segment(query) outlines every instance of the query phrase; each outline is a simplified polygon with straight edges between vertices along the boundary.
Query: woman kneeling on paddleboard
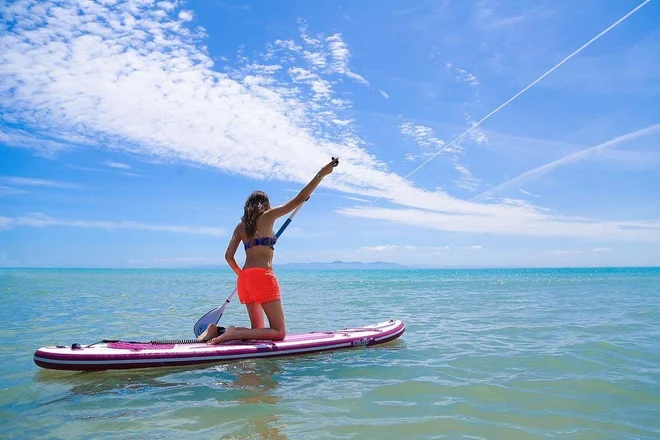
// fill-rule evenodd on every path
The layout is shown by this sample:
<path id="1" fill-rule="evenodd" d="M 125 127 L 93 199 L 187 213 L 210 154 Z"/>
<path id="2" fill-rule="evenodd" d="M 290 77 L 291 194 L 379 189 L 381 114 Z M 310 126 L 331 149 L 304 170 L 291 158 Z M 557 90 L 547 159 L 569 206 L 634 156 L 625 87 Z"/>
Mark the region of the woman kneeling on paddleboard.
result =
<path id="1" fill-rule="evenodd" d="M 260 191 L 253 192 L 246 201 L 244 208 L 244 214 L 234 231 L 226 251 L 225 258 L 230 266 L 238 276 L 238 295 L 241 303 L 246 305 L 252 328 L 248 328 L 229 326 L 224 333 L 218 336 L 218 327 L 212 323 L 198 339 L 213 345 L 234 340 L 282 340 L 286 335 L 286 328 L 278 281 L 272 269 L 273 251 L 277 239 L 273 230 L 275 221 L 294 210 L 308 199 L 324 177 L 330 174 L 340 161 L 334 157 L 331 162 L 324 166 L 308 184 L 302 189 L 298 195 L 283 205 L 271 208 L 267 194 Z M 235 261 L 235 254 L 242 241 L 246 252 L 246 260 L 242 270 Z M 269 328 L 264 326 L 264 311 L 268 318 Z"/>

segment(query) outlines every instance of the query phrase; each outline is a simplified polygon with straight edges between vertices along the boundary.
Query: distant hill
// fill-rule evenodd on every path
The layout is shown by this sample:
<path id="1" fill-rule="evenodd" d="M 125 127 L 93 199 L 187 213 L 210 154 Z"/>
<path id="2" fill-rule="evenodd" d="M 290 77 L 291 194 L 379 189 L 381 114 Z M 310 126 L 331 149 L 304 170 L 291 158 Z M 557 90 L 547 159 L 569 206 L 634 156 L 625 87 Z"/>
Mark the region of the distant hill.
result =
<path id="1" fill-rule="evenodd" d="M 320 262 L 298 263 L 275 264 L 275 267 L 286 269 L 326 269 L 324 270 L 333 269 L 404 269 L 409 267 L 400 264 L 384 262 L 371 262 L 369 263 L 357 262 L 332 261 L 334 262 Z"/>

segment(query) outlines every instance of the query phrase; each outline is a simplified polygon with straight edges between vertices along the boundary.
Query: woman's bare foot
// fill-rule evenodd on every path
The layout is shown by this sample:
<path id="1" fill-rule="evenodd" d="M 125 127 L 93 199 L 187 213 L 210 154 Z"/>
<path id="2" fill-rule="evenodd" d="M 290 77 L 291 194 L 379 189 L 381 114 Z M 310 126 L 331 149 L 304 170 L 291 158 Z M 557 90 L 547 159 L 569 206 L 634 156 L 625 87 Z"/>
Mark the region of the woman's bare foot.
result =
<path id="1" fill-rule="evenodd" d="M 210 323 L 204 332 L 198 336 L 197 340 L 201 342 L 203 342 L 208 341 L 208 340 L 218 336 L 219 334 L 218 328 L 217 328 L 216 324 Z"/>
<path id="2" fill-rule="evenodd" d="M 229 326 L 222 335 L 213 338 L 208 341 L 207 344 L 215 345 L 228 341 L 233 340 L 234 333 L 235 333 L 237 329 L 233 326 Z"/>

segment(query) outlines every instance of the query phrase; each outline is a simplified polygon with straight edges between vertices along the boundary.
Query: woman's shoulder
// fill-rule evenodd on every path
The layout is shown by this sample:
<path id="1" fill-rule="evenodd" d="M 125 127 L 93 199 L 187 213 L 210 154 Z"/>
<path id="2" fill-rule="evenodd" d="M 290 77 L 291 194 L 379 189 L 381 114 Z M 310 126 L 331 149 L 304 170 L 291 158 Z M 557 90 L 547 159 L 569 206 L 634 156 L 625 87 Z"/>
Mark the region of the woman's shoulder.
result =
<path id="1" fill-rule="evenodd" d="M 234 234 L 236 234 L 243 238 L 245 234 L 246 226 L 245 222 L 243 220 L 239 220 L 234 229 Z"/>

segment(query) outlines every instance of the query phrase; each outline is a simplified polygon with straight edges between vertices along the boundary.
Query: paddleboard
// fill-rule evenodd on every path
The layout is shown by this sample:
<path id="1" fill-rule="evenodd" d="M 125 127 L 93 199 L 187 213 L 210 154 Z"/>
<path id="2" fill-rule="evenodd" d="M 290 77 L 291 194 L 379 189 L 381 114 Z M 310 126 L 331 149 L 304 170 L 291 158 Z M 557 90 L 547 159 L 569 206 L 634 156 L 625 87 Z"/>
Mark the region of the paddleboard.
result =
<path id="1" fill-rule="evenodd" d="M 335 331 L 324 331 L 290 335 L 281 341 L 234 341 L 217 345 L 209 345 L 205 343 L 165 343 L 161 342 L 105 341 L 88 345 L 76 344 L 69 346 L 48 346 L 37 349 L 34 355 L 34 363 L 42 368 L 60 370 L 89 371 L 162 367 L 204 364 L 248 358 L 258 358 L 305 354 L 331 350 L 364 347 L 385 343 L 397 339 L 405 332 L 405 324 L 399 320 L 392 320 L 358 328 L 347 328 Z"/>

